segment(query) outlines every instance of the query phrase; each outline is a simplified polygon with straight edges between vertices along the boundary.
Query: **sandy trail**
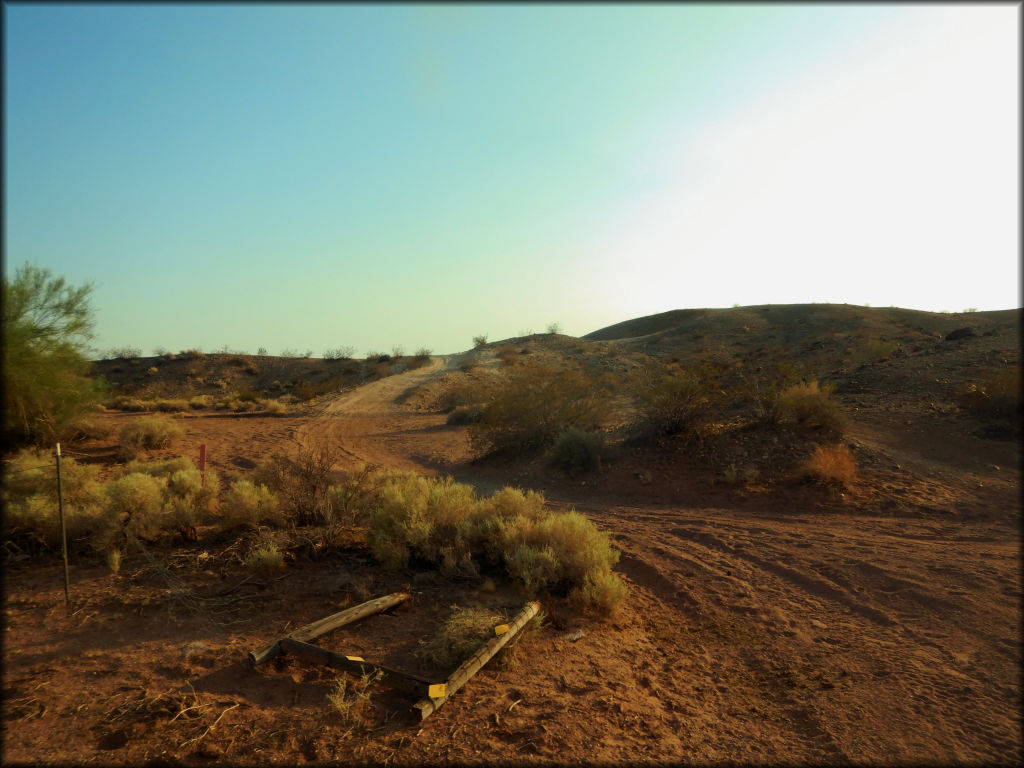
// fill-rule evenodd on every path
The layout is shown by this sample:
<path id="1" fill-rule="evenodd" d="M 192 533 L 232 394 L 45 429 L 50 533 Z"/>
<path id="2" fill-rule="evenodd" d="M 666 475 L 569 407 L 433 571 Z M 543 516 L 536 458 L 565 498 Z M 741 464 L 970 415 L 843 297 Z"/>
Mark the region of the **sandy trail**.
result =
<path id="1" fill-rule="evenodd" d="M 384 378 L 340 394 L 327 396 L 319 403 L 311 417 L 295 431 L 294 439 L 304 448 L 315 449 L 324 445 L 343 454 L 338 461 L 342 464 L 360 463 L 433 475 L 467 456 L 468 448 L 464 435 L 456 435 L 443 429 L 446 416 L 442 414 L 419 412 L 402 405 L 412 391 L 456 368 L 464 355 L 431 356 L 429 363 L 420 368 Z"/>

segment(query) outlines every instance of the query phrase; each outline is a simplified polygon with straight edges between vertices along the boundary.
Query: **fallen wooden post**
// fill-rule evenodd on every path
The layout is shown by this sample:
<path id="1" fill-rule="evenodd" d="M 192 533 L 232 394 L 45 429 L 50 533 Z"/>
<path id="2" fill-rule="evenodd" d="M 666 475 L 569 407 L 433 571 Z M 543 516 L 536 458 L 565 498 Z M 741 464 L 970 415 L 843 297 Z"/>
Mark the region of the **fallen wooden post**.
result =
<path id="1" fill-rule="evenodd" d="M 496 628 L 496 632 L 501 629 L 507 627 L 505 631 L 490 639 L 471 657 L 450 674 L 445 683 L 431 687 L 430 693 L 438 695 L 429 695 L 414 705 L 420 712 L 421 720 L 426 718 L 441 706 L 460 688 L 470 679 L 500 650 L 538 613 L 540 606 L 538 602 L 532 600 L 520 611 L 510 623 Z"/>
<path id="2" fill-rule="evenodd" d="M 285 637 L 280 640 L 281 650 L 304 660 L 325 665 L 335 669 L 340 669 L 361 676 L 379 671 L 392 678 L 397 678 L 392 683 L 398 682 L 418 695 L 427 696 L 433 682 L 420 676 L 373 662 L 369 662 L 360 657 L 349 656 Z"/>
<path id="3" fill-rule="evenodd" d="M 377 598 L 321 619 L 303 627 L 287 635 L 286 639 L 306 643 L 329 632 L 370 615 L 382 612 L 406 600 L 411 596 L 409 592 L 403 591 Z M 281 639 L 249 653 L 249 658 L 254 667 L 272 658 L 281 652 Z"/>

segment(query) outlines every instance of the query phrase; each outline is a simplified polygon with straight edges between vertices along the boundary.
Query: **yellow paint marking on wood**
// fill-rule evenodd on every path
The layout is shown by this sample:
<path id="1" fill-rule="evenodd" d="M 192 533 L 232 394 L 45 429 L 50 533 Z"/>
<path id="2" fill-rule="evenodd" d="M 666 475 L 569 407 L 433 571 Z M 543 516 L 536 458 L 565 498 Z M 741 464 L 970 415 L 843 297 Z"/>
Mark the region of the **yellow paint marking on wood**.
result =
<path id="1" fill-rule="evenodd" d="M 447 687 L 445 683 L 440 683 L 438 684 L 430 684 L 428 691 L 428 698 L 441 698 L 445 696 Z"/>
<path id="2" fill-rule="evenodd" d="M 496 636 L 501 636 L 509 631 L 509 624 L 499 624 L 494 629 Z"/>
<path id="3" fill-rule="evenodd" d="M 366 660 L 361 657 L 353 656 L 346 656 L 346 659 L 351 660 L 349 661 L 363 662 Z"/>

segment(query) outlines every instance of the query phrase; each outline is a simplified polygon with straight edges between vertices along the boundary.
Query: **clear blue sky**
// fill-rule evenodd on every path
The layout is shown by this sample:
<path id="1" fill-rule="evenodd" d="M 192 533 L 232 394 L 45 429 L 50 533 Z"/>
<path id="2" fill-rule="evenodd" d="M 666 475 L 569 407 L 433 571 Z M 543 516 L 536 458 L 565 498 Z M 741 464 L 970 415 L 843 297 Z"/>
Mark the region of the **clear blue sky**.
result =
<path id="1" fill-rule="evenodd" d="M 817 301 L 955 311 L 1019 307 L 1019 7 L 1014 5 L 346 5 L 4 5 L 4 272 L 32 262 L 78 283 L 93 281 L 98 351 L 124 346 L 152 349 L 324 350 L 350 344 L 357 352 L 428 346 L 436 353 L 463 351 L 479 333 L 498 340 L 559 322 L 566 333 L 580 335 L 629 318 L 678 308 Z"/>

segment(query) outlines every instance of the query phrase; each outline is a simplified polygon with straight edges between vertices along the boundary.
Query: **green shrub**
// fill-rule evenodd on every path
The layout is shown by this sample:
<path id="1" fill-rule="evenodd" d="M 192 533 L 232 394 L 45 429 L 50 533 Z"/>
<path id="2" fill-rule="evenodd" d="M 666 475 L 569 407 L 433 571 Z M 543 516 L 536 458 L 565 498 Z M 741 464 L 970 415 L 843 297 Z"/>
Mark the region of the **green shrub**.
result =
<path id="1" fill-rule="evenodd" d="M 220 483 L 218 474 L 212 470 L 206 470 L 204 485 L 201 471 L 193 467 L 173 472 L 167 479 L 166 492 L 166 502 L 169 524 L 178 529 L 183 536 L 190 539 L 196 539 L 196 528 L 205 517 L 216 510 Z"/>
<path id="2" fill-rule="evenodd" d="M 403 568 L 415 561 L 430 563 L 446 575 L 479 576 L 484 568 L 500 567 L 530 595 L 551 591 L 575 594 L 573 599 L 595 611 L 609 611 L 625 593 L 610 570 L 619 558 L 608 537 L 576 511 L 551 513 L 544 509 L 543 495 L 507 487 L 487 498 L 478 498 L 472 488 L 449 479 L 422 478 L 410 473 L 381 473 L 372 498 L 363 502 L 369 509 L 366 539 L 376 559 L 391 568 Z"/>
<path id="3" fill-rule="evenodd" d="M 264 485 L 256 485 L 251 480 L 235 480 L 231 485 L 220 507 L 221 519 L 220 524 L 221 530 L 232 530 L 246 526 L 254 526 L 262 523 L 275 526 L 283 525 L 284 521 L 277 495 Z"/>
<path id="4" fill-rule="evenodd" d="M 842 434 L 846 426 L 846 421 L 838 404 L 830 398 L 835 386 L 828 384 L 823 385 L 814 379 L 788 387 L 783 393 L 782 398 L 783 412 L 801 425 L 816 425 L 836 434 Z"/>
<path id="5" fill-rule="evenodd" d="M 1015 426 L 1019 426 L 1021 411 L 1021 366 L 1018 364 L 991 375 L 976 383 L 969 383 L 958 389 L 957 398 L 961 406 L 980 418 L 1011 421 Z"/>
<path id="6" fill-rule="evenodd" d="M 742 391 L 755 405 L 757 422 L 768 425 L 775 425 L 781 422 L 785 415 L 783 396 L 784 391 L 799 381 L 800 369 L 798 365 L 790 361 L 782 361 L 765 366 L 766 370 L 760 370 L 742 376 Z"/>
<path id="7" fill-rule="evenodd" d="M 260 544 L 251 551 L 244 560 L 245 566 L 256 571 L 261 576 L 268 577 L 285 568 L 284 555 L 274 542 L 266 542 Z"/>
<path id="8" fill-rule="evenodd" d="M 193 461 L 187 457 L 177 457 L 173 458 L 146 462 L 138 460 L 133 460 L 127 463 L 124 469 L 124 474 L 137 473 L 143 473 L 165 478 L 176 472 L 196 469 Z"/>
<path id="9" fill-rule="evenodd" d="M 607 395 L 595 386 L 593 381 L 580 370 L 566 369 L 557 372 L 543 366 L 527 365 L 515 370 L 486 406 L 480 421 L 471 426 L 471 443 L 479 450 L 517 455 L 530 453 L 548 447 L 567 428 L 594 429 L 607 401 Z"/>
<path id="10" fill-rule="evenodd" d="M 630 389 L 637 406 L 638 413 L 635 424 L 643 438 L 657 438 L 681 434 L 685 436 L 692 434 L 713 415 L 715 406 L 720 405 L 719 371 L 709 363 L 702 362 L 685 369 L 655 365 L 634 375 L 630 382 Z"/>
<path id="11" fill-rule="evenodd" d="M 168 519 L 164 512 L 164 495 L 166 480 L 142 473 L 132 473 L 104 485 L 107 498 L 104 519 L 97 543 L 98 551 L 105 552 L 123 538 L 132 537 L 142 540 L 156 539 L 168 524 Z"/>
<path id="12" fill-rule="evenodd" d="M 488 338 L 486 334 L 482 334 L 480 335 L 474 336 L 472 340 L 474 348 L 480 348 L 486 345 Z"/>
<path id="13" fill-rule="evenodd" d="M 574 589 L 570 594 L 570 600 L 586 611 L 601 615 L 614 615 L 621 603 L 629 594 L 628 588 L 617 574 L 609 572 L 595 575 L 588 575 L 581 586 Z"/>
<path id="14" fill-rule="evenodd" d="M 211 408 L 213 405 L 213 396 L 206 394 L 208 395 L 198 395 L 191 398 L 188 402 L 188 404 L 191 409 L 198 410 L 206 408 Z"/>
<path id="15" fill-rule="evenodd" d="M 573 474 L 581 474 L 600 470 L 603 458 L 607 449 L 603 432 L 586 431 L 573 427 L 562 432 L 555 441 L 550 453 L 549 463 Z"/>
<path id="16" fill-rule="evenodd" d="M 121 429 L 119 454 L 122 458 L 131 459 L 135 457 L 140 450 L 166 448 L 183 435 L 183 430 L 181 426 L 169 418 L 160 416 L 138 418 Z"/>
<path id="17" fill-rule="evenodd" d="M 47 550 L 57 549 L 60 544 L 59 514 L 55 458 L 50 451 L 35 449 L 23 449 L 9 459 L 4 465 L 2 491 L 4 536 L 19 546 Z M 61 458 L 61 488 L 69 546 L 73 547 L 95 529 L 106 498 L 102 487 L 97 480 L 99 472 L 98 466 L 77 463 L 72 457 Z"/>

